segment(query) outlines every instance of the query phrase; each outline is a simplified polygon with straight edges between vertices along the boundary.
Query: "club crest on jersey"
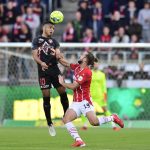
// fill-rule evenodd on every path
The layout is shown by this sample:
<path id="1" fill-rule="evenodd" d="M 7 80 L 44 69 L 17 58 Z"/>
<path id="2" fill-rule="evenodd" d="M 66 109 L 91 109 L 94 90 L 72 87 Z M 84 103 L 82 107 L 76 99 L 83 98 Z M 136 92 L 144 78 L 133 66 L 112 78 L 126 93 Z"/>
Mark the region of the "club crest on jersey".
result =
<path id="1" fill-rule="evenodd" d="M 48 40 L 50 44 L 54 42 L 50 39 Z"/>
<path id="2" fill-rule="evenodd" d="M 48 54 L 48 50 L 51 48 L 47 42 L 44 42 L 43 46 L 42 44 L 42 50 L 47 56 Z"/>
<path id="3" fill-rule="evenodd" d="M 44 40 L 45 39 L 39 38 L 39 43 L 42 43 Z"/>
<path id="4" fill-rule="evenodd" d="M 81 77 L 80 75 L 78 78 L 78 81 L 82 81 L 83 79 L 82 75 Z"/>

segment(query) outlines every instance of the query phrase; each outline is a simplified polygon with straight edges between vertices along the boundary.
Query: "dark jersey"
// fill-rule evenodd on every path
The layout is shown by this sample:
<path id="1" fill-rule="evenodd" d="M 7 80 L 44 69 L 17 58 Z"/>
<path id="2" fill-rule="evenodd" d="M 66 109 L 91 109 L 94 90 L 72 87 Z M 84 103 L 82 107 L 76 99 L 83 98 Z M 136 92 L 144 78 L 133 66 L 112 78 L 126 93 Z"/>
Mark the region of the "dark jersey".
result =
<path id="1" fill-rule="evenodd" d="M 59 48 L 60 45 L 59 44 L 56 40 L 52 38 L 48 38 L 40 36 L 36 38 L 35 38 L 32 43 L 32 50 L 38 50 L 38 56 L 40 59 L 40 60 L 44 62 L 49 66 L 47 70 L 43 71 L 41 65 L 38 64 L 38 69 L 39 75 L 48 74 L 46 75 L 51 74 L 57 75 L 55 74 L 60 74 L 59 67 L 58 69 L 57 62 L 58 64 L 57 59 L 54 53 L 51 49 L 54 49 Z"/>

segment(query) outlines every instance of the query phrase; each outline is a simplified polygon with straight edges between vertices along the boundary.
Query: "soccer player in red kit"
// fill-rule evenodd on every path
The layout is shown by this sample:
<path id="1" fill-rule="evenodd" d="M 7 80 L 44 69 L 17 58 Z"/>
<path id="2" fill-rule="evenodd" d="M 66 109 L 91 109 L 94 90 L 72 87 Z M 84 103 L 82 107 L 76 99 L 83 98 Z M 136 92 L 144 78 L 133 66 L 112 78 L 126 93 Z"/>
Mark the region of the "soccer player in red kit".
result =
<path id="1" fill-rule="evenodd" d="M 77 130 L 75 126 L 73 125 L 72 121 L 79 117 L 82 114 L 87 117 L 91 125 L 95 126 L 99 126 L 102 124 L 113 121 L 114 122 L 120 126 L 122 129 L 124 126 L 124 124 L 122 120 L 115 114 L 114 114 L 110 116 L 97 117 L 95 111 L 94 113 L 94 108 L 92 103 L 92 99 L 90 95 L 90 87 L 92 76 L 92 72 L 90 68 L 91 67 L 94 65 L 95 59 L 95 58 L 92 53 L 88 52 L 87 52 L 82 55 L 81 56 L 79 62 L 78 60 L 78 64 L 70 64 L 62 57 L 59 58 L 59 62 L 63 65 L 67 67 L 70 67 L 73 71 L 74 69 L 74 79 L 73 83 L 65 83 L 63 77 L 61 76 L 59 76 L 59 83 L 63 86 L 67 88 L 71 89 L 74 91 L 73 100 L 72 104 L 66 112 L 64 117 L 63 120 L 64 123 L 71 136 L 74 138 L 75 142 L 72 146 L 75 147 L 81 147 L 85 146 L 85 144 L 79 135 Z"/>

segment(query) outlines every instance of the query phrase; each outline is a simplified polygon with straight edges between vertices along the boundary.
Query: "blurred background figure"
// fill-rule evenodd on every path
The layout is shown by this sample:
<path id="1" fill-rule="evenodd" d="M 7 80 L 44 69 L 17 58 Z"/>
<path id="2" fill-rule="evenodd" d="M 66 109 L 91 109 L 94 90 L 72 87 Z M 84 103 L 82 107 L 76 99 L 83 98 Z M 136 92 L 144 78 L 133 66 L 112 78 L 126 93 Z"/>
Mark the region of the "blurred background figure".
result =
<path id="1" fill-rule="evenodd" d="M 145 2 L 144 4 L 144 8 L 139 11 L 138 20 L 138 21 L 142 26 L 143 30 L 142 31 L 142 37 L 144 42 L 150 42 L 150 3 L 149 2 Z"/>

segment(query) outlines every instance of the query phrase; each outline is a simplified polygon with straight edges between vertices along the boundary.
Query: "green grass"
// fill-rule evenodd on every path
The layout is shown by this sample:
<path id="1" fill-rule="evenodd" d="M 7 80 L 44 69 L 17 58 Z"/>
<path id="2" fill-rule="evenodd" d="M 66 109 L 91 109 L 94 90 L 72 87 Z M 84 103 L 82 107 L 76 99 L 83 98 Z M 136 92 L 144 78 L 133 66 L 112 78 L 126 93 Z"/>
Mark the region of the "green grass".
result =
<path id="1" fill-rule="evenodd" d="M 69 134 L 65 129 L 66 128 L 56 128 L 57 133 L 56 137 L 53 137 L 49 136 L 47 128 L 17 128 L 19 127 L 13 128 L 5 128 L 1 127 L 0 130 L 0 150 L 68 150 L 75 149 L 70 146 L 71 145 L 73 141 Z M 87 145 L 87 146 L 81 149 L 88 150 L 150 150 L 150 129 L 123 129 L 120 131 L 116 132 L 111 130 L 112 129 L 100 128 L 90 128 L 86 131 L 79 131 L 80 134 L 83 139 Z"/>

